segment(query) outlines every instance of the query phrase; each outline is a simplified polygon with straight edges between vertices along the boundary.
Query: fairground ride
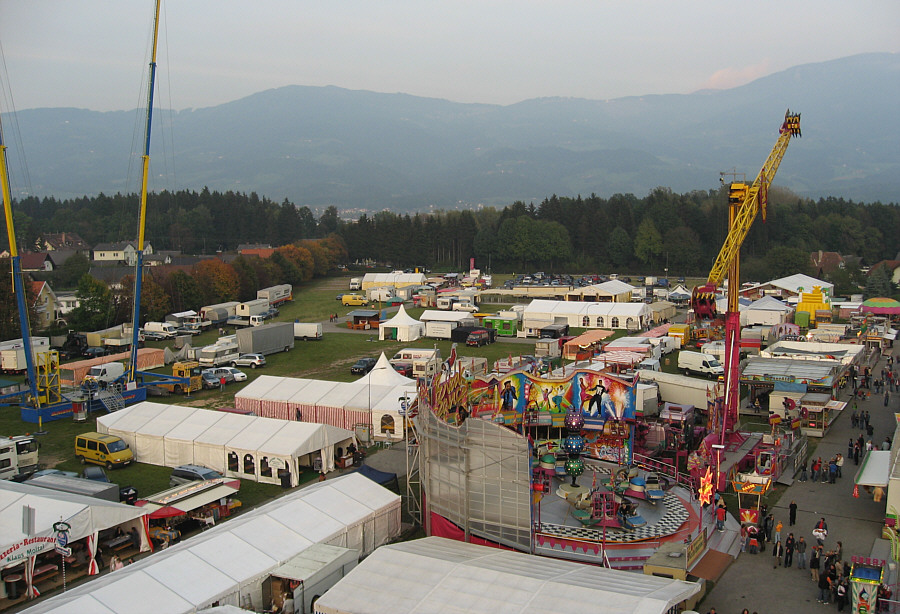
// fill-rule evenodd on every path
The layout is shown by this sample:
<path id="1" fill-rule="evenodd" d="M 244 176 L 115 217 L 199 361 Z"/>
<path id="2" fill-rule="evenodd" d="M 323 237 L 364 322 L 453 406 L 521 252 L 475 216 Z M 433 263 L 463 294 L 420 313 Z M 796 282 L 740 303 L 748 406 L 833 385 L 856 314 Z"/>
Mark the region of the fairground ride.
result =
<path id="1" fill-rule="evenodd" d="M 718 286 L 727 278 L 727 310 L 725 316 L 725 389 L 724 403 L 717 404 L 720 415 L 716 417 L 715 432 L 717 444 L 725 444 L 734 431 L 738 418 L 740 397 L 739 368 L 740 357 L 739 270 L 739 256 L 741 247 L 759 211 L 765 222 L 768 191 L 792 138 L 801 136 L 799 113 L 793 114 L 788 109 L 773 148 L 754 182 L 750 185 L 740 181 L 730 182 L 728 195 L 729 209 L 729 232 L 709 274 L 706 284 L 693 289 L 691 303 L 696 318 L 713 320 L 716 316 L 716 294 Z"/>

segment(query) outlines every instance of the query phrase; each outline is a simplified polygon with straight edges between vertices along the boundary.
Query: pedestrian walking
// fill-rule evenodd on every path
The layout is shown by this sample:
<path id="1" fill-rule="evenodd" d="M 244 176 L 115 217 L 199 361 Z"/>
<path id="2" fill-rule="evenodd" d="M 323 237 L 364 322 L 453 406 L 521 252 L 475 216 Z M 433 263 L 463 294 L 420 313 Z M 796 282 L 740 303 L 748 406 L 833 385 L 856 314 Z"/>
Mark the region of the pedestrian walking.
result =
<path id="1" fill-rule="evenodd" d="M 847 578 L 842 578 L 838 584 L 836 591 L 837 612 L 842 612 L 847 603 L 848 587 L 848 582 Z"/>
<path id="2" fill-rule="evenodd" d="M 860 447 L 859 442 L 855 442 L 854 445 L 853 453 L 853 457 L 855 465 L 859 465 Z"/>
<path id="3" fill-rule="evenodd" d="M 852 458 L 853 454 L 854 442 L 852 438 L 851 437 L 848 441 L 848 451 L 847 456 L 848 458 Z"/>
<path id="4" fill-rule="evenodd" d="M 829 462 L 828 475 L 828 480 L 830 484 L 834 484 L 836 480 L 837 474 L 837 463 L 836 458 L 833 457 Z"/>
<path id="5" fill-rule="evenodd" d="M 796 524 L 796 516 L 798 507 L 795 501 L 792 501 L 789 506 L 789 526 L 792 526 Z"/>
<path id="6" fill-rule="evenodd" d="M 803 536 L 800 536 L 796 543 L 797 565 L 798 569 L 805 569 L 808 567 L 807 562 L 807 544 L 805 541 Z"/>
<path id="7" fill-rule="evenodd" d="M 820 472 L 821 468 L 821 457 L 814 460 L 811 468 L 811 481 L 816 482 Z"/>
<path id="8" fill-rule="evenodd" d="M 836 461 L 837 477 L 840 478 L 842 477 L 842 468 L 844 463 L 844 459 L 841 454 L 837 454 Z"/>
<path id="9" fill-rule="evenodd" d="M 717 531 L 722 532 L 725 530 L 726 511 L 725 506 L 721 505 L 716 508 L 716 525 Z"/>
<path id="10" fill-rule="evenodd" d="M 783 523 L 779 520 L 775 526 L 775 544 L 781 543 L 782 539 L 781 534 L 783 527 Z"/>
<path id="11" fill-rule="evenodd" d="M 864 420 L 867 430 L 870 426 L 870 414 L 868 410 L 867 409 L 864 413 Z"/>
<path id="12" fill-rule="evenodd" d="M 884 407 L 888 407 L 890 399 L 890 392 L 886 389 L 885 388 L 883 395 L 883 405 Z"/>
<path id="13" fill-rule="evenodd" d="M 808 462 L 805 459 L 802 463 L 800 468 L 801 472 L 799 480 L 801 482 L 807 481 Z"/>
<path id="14" fill-rule="evenodd" d="M 772 540 L 772 531 L 774 528 L 775 523 L 774 519 L 774 515 L 770 514 L 766 517 L 765 526 L 765 531 L 766 541 L 771 542 Z"/>
<path id="15" fill-rule="evenodd" d="M 226 380 L 224 376 L 221 376 L 219 380 L 219 387 L 220 391 L 224 391 Z"/>
<path id="16" fill-rule="evenodd" d="M 785 558 L 784 559 L 784 567 L 788 568 L 792 566 L 794 552 L 796 543 L 793 533 L 789 533 L 784 545 Z"/>

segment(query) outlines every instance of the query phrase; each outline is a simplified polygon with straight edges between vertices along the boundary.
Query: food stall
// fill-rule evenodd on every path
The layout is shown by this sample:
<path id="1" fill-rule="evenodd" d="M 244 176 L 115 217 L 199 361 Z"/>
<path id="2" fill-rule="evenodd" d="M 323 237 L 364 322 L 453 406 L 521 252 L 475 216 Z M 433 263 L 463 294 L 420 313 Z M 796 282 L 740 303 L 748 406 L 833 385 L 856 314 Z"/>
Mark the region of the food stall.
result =
<path id="1" fill-rule="evenodd" d="M 231 497 L 240 489 L 240 480 L 225 478 L 192 482 L 169 489 L 137 501 L 134 505 L 147 511 L 150 525 L 149 534 L 156 545 L 165 546 L 181 537 L 181 531 L 176 528 L 188 521 L 195 521 L 201 529 L 213 526 L 220 519 L 230 516 L 233 509 L 240 506 L 240 502 Z"/>

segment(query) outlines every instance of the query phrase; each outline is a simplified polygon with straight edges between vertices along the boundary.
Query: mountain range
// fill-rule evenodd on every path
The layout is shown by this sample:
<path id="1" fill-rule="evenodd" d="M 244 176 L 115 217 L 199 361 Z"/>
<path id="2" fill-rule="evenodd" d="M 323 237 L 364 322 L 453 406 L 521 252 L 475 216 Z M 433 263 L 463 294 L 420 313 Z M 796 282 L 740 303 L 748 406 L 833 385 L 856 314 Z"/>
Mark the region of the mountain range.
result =
<path id="1" fill-rule="evenodd" d="M 865 202 L 897 202 L 900 191 L 900 54 L 877 53 L 797 66 L 733 89 L 600 100 L 543 97 L 510 105 L 466 104 L 437 99 L 327 87 L 287 86 L 208 108 L 155 113 L 152 158 L 153 176 L 166 175 L 163 187 L 151 183 L 151 189 L 235 190 L 318 209 L 415 211 L 542 201 L 546 196 L 631 193 L 641 197 L 660 185 L 679 192 L 717 188 L 720 172 L 735 170 L 752 181 L 769 154 L 786 110 L 801 112 L 802 137 L 790 146 L 774 182 L 805 198 L 838 197 Z M 99 112 L 69 107 L 19 110 L 14 121 L 27 151 L 29 183 L 36 195 L 65 198 L 140 189 L 136 180 L 128 178 L 139 165 L 130 148 L 140 149 L 143 120 L 137 111 Z"/>

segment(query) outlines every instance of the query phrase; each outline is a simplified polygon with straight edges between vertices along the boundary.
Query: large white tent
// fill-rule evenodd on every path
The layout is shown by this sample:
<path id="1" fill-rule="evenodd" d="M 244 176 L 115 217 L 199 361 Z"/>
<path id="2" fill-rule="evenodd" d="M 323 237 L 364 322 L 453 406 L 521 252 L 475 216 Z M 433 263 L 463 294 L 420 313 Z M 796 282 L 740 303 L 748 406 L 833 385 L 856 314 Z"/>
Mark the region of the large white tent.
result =
<path id="1" fill-rule="evenodd" d="M 589 302 L 534 299 L 523 311 L 523 328 L 537 330 L 551 324 L 567 324 L 571 327 L 621 329 L 636 330 L 650 324 L 652 315 L 650 308 L 643 303 Z"/>
<path id="2" fill-rule="evenodd" d="M 665 614 L 700 591 L 700 584 L 531 555 L 436 537 L 422 539 L 383 546 L 364 560 L 315 603 L 316 614 L 397 614 L 445 611 L 492 614 L 497 612 L 546 614 L 551 613 L 591 612 L 615 614 Z"/>
<path id="3" fill-rule="evenodd" d="M 147 513 L 136 507 L 86 496 L 55 491 L 41 487 L 0 480 L 0 548 L 3 553 L 0 567 L 17 564 L 27 557 L 55 548 L 56 532 L 53 528 L 54 523 L 63 521 L 69 524 L 69 541 L 74 542 L 88 536 L 95 536 L 100 531 L 128 523 L 138 526 L 143 533 L 142 517 Z M 34 532 L 30 535 L 23 533 L 22 510 L 26 505 L 35 510 Z"/>
<path id="4" fill-rule="evenodd" d="M 425 335 L 425 324 L 408 315 L 403 305 L 401 304 L 397 314 L 389 320 L 379 324 L 379 340 L 393 340 L 403 342 L 407 342 L 417 340 Z"/>
<path id="5" fill-rule="evenodd" d="M 319 457 L 324 471 L 334 470 L 334 452 L 336 447 L 345 447 L 355 438 L 351 431 L 330 425 L 294 422 L 190 407 L 144 402 L 97 418 L 97 431 L 118 435 L 131 444 L 138 462 L 172 467 L 184 464 L 201 464 L 230 476 L 279 485 L 289 472 L 291 486 L 297 486 L 302 467 L 311 467 Z"/>
<path id="6" fill-rule="evenodd" d="M 352 474 L 311 485 L 226 522 L 117 571 L 70 589 L 65 593 L 46 600 L 26 610 L 29 614 L 62 614 L 67 612 L 114 614 L 179 614 L 195 612 L 216 604 L 242 606 L 259 612 L 264 606 L 263 584 L 271 572 L 318 542 L 357 550 L 363 556 L 396 537 L 400 530 L 400 497 L 359 474 Z"/>

